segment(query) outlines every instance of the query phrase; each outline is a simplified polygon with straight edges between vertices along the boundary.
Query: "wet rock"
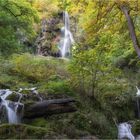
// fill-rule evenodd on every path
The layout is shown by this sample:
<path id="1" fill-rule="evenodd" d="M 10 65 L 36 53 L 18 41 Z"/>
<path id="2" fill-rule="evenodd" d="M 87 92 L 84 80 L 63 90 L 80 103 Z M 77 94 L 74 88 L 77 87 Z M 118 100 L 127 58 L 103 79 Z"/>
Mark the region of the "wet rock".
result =
<path id="1" fill-rule="evenodd" d="M 6 108 L 4 106 L 0 105 L 0 124 L 5 123 L 8 121 Z"/>
<path id="2" fill-rule="evenodd" d="M 140 120 L 135 120 L 133 123 L 133 131 L 135 135 L 136 136 L 140 134 Z"/>

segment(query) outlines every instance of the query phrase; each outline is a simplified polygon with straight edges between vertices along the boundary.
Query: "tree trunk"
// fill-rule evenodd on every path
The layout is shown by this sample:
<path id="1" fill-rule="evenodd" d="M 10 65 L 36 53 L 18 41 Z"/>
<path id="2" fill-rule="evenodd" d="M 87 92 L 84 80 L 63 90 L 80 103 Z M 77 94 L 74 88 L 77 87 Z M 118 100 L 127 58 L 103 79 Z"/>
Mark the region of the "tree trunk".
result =
<path id="1" fill-rule="evenodd" d="M 139 45 L 135 31 L 133 20 L 132 21 L 130 14 L 129 16 L 129 11 L 126 6 L 120 6 L 121 9 L 124 14 L 127 21 L 130 34 L 133 44 L 135 50 L 140 60 L 140 50 Z"/>
<path id="2" fill-rule="evenodd" d="M 76 108 L 74 104 L 75 100 L 69 98 L 65 99 L 58 99 L 48 100 L 40 102 L 34 103 L 36 104 L 28 105 L 25 104 L 24 116 L 22 117 L 27 118 L 33 118 L 47 116 L 55 114 L 65 113 L 72 112 L 76 111 Z"/>

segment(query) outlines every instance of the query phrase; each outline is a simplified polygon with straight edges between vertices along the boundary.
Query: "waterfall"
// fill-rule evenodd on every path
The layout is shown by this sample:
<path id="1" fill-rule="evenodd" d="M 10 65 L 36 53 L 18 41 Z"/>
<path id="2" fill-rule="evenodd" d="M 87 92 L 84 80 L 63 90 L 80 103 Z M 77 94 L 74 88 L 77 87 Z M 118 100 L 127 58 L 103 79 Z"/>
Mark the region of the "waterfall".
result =
<path id="1" fill-rule="evenodd" d="M 4 104 L 2 104 L 6 107 L 8 118 L 8 122 L 11 124 L 17 124 L 18 122 L 18 117 L 14 109 L 9 106 L 10 104 L 10 102 L 9 102 L 5 100 L 4 99 Z"/>
<path id="2" fill-rule="evenodd" d="M 140 100 L 140 89 L 136 86 L 137 91 L 136 96 L 136 102 L 137 108 L 138 118 L 140 118 L 140 102 L 139 104 Z"/>
<path id="3" fill-rule="evenodd" d="M 0 90 L 0 99 L 2 100 L 0 100 L 2 107 L 3 105 L 6 109 L 8 121 L 9 123 L 14 124 L 20 123 L 20 115 L 18 115 L 18 110 L 19 106 L 20 106 L 24 107 L 23 106 L 22 102 L 21 104 L 20 101 L 22 97 L 23 96 L 19 93 L 16 93 L 20 95 L 19 98 L 18 102 L 13 102 L 6 99 L 8 96 L 16 92 L 13 92 L 8 89 L 5 90 Z"/>
<path id="4" fill-rule="evenodd" d="M 17 91 L 19 92 L 8 90 L 10 89 L 0 89 L 0 113 L 4 114 L 4 117 L 5 118 L 9 120 L 7 121 L 11 124 L 17 124 L 21 122 L 21 119 L 23 115 L 24 104 L 22 103 L 21 102 L 22 96 L 24 100 L 25 97 L 23 93 L 22 95 L 22 91 L 30 91 L 31 94 L 36 96 L 39 99 L 37 100 L 43 101 L 42 97 L 39 94 L 36 88 L 37 87 L 32 87 L 34 88 L 23 88 L 25 89 L 21 88 Z M 8 96 L 10 96 L 12 94 L 17 96 L 14 96 L 16 100 L 17 101 L 10 101 L 10 98 L 8 101 Z M 3 106 L 4 108 L 4 113 L 3 112 Z M 0 114 L 1 118 L 3 115 Z M 5 112 L 6 110 L 6 114 Z"/>
<path id="5" fill-rule="evenodd" d="M 137 111 L 137 115 L 139 116 L 136 117 L 140 118 L 140 107 L 139 102 L 139 98 L 136 98 Z"/>
<path id="6" fill-rule="evenodd" d="M 61 28 L 61 38 L 59 47 L 60 49 L 61 55 L 63 58 L 66 57 L 70 56 L 71 48 L 71 46 L 74 42 L 73 36 L 71 32 L 70 31 L 70 21 L 69 17 L 68 12 L 65 11 L 63 15 L 64 21 L 64 27 Z"/>
<path id="7" fill-rule="evenodd" d="M 132 127 L 129 123 L 125 122 L 124 123 L 120 123 L 118 126 L 118 139 L 124 139 L 128 138 L 130 140 L 135 140 L 135 138 L 132 133 L 131 130 Z"/>

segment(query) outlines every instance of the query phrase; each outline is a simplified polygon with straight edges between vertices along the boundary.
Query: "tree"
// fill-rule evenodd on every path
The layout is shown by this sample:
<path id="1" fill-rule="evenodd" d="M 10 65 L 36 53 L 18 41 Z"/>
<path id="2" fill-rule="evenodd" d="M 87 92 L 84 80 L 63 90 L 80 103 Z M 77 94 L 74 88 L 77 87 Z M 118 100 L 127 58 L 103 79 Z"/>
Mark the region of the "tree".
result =
<path id="1" fill-rule="evenodd" d="M 138 12 L 139 12 L 140 1 L 136 0 L 133 1 L 123 0 L 108 1 L 104 0 L 100 1 L 100 0 L 95 1 L 85 0 L 74 0 L 69 7 L 69 11 L 74 15 L 78 14 L 79 19 L 79 23 L 81 35 L 82 37 L 82 33 L 86 41 L 86 43 L 91 43 L 96 42 L 97 44 L 99 40 L 99 36 L 103 33 L 105 34 L 107 32 L 112 32 L 112 34 L 119 34 L 121 40 L 122 36 L 122 31 L 125 35 L 126 32 L 131 34 L 130 35 L 133 43 L 133 46 L 138 56 L 140 56 L 140 52 L 139 45 L 137 37 L 137 33 L 138 27 L 136 27 L 136 25 L 133 20 L 137 21 L 139 16 Z M 124 36 L 127 42 L 131 39 L 128 37 Z M 127 30 L 126 21 L 128 22 L 128 28 Z M 126 48 L 127 50 L 127 46 L 123 46 Z"/>
<path id="2" fill-rule="evenodd" d="M 30 41 L 35 34 L 35 33 L 33 29 L 33 24 L 38 21 L 37 11 L 35 10 L 27 0 L 1 0 L 0 3 L 0 33 L 1 31 L 0 38 L 1 43 L 0 46 L 0 54 L 4 55 L 8 54 L 8 55 L 13 52 L 18 51 L 21 47 L 26 39 Z"/>
<path id="3" fill-rule="evenodd" d="M 135 2 L 130 2 L 130 4 L 127 0 L 119 1 L 108 1 L 104 0 L 100 1 L 100 0 L 96 1 L 84 0 L 75 0 L 71 2 L 68 9 L 71 15 L 78 15 L 79 32 L 80 36 L 79 42 L 76 43 L 79 44 L 75 47 L 77 52 L 74 51 L 74 53 L 71 70 L 73 79 L 70 81 L 73 83 L 74 87 L 78 87 L 80 93 L 84 92 L 88 95 L 92 95 L 94 97 L 99 94 L 98 90 L 106 88 L 103 84 L 109 86 L 109 83 L 114 83 L 118 84 L 120 82 L 116 81 L 120 78 L 118 72 L 119 70 L 113 65 L 122 63 L 121 67 L 122 66 L 126 66 L 128 68 L 132 63 L 130 62 L 137 60 L 136 55 L 133 48 L 136 48 L 136 52 L 139 51 L 138 45 L 138 28 L 135 24 L 139 21 L 139 14 Z M 122 6 L 131 9 L 131 15 L 129 12 L 124 14 L 121 8 Z M 127 28 L 127 19 L 128 17 L 130 23 L 129 28 Z M 130 38 L 133 34 L 132 42 Z M 121 89 L 125 87 L 120 85 Z M 123 62 L 119 62 L 119 60 L 123 60 Z M 127 18 L 125 16 L 127 13 Z M 137 53 L 139 56 L 139 52 Z M 130 20 L 131 17 L 131 22 Z M 118 91 L 113 91 L 116 92 Z M 103 94 L 105 93 L 100 93 Z"/>
<path id="4" fill-rule="evenodd" d="M 124 14 L 128 24 L 128 27 L 130 34 L 133 44 L 135 50 L 139 58 L 140 58 L 140 51 L 139 44 L 136 34 L 134 24 L 130 14 L 131 9 L 130 11 L 130 7 L 129 3 L 126 3 L 126 1 L 120 4 L 120 2 L 119 4 L 117 0 L 117 3 L 119 6 L 121 10 Z"/>

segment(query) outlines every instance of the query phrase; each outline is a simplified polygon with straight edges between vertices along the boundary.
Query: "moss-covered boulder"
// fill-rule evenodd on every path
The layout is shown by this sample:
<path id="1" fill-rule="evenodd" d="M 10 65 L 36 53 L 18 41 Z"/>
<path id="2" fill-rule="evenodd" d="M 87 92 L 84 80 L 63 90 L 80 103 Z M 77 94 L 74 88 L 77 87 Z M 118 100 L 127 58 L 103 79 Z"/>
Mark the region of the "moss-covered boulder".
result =
<path id="1" fill-rule="evenodd" d="M 133 131 L 135 135 L 136 136 L 140 134 L 140 120 L 135 120 L 133 126 Z"/>
<path id="2" fill-rule="evenodd" d="M 20 97 L 20 95 L 15 93 L 13 93 L 9 95 L 6 99 L 7 100 L 13 101 L 14 102 L 18 102 L 18 101 Z"/>

